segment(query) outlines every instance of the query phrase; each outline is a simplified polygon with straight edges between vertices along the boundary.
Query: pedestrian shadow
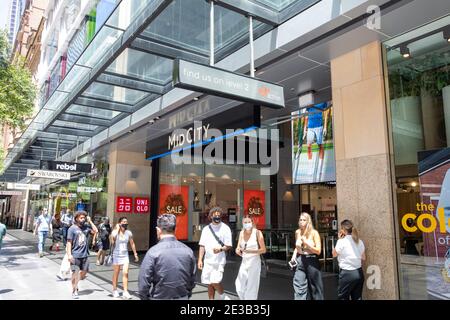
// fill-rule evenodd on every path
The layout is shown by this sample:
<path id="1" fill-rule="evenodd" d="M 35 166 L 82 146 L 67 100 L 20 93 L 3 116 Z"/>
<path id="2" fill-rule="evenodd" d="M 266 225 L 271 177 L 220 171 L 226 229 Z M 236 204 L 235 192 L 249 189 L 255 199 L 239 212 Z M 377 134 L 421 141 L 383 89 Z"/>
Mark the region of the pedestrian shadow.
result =
<path id="1" fill-rule="evenodd" d="M 6 259 L 0 260 L 0 265 L 1 265 L 7 268 L 16 267 L 20 266 L 21 264 L 15 261 L 19 259 L 16 257 L 9 257 Z"/>
<path id="2" fill-rule="evenodd" d="M 3 294 L 8 293 L 14 291 L 13 289 L 2 289 L 1 291 L 0 289 L 0 294 Z"/>
<path id="3" fill-rule="evenodd" d="M 93 294 L 95 292 L 103 292 L 106 290 L 96 289 L 84 289 L 86 290 L 79 291 L 78 294 L 80 296 Z"/>

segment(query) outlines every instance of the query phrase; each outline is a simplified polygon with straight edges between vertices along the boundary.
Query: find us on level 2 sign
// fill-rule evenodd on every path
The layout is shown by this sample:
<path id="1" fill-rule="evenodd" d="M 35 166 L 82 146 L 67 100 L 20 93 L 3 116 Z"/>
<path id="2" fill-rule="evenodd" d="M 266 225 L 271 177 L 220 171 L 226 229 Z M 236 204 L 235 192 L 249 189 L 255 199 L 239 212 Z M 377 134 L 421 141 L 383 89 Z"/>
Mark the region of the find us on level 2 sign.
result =
<path id="1" fill-rule="evenodd" d="M 208 66 L 179 59 L 175 59 L 173 71 L 173 83 L 175 87 L 191 90 L 228 98 L 239 101 L 243 101 L 273 108 L 285 108 L 284 90 L 282 86 L 258 79 L 236 73 L 215 67 Z"/>

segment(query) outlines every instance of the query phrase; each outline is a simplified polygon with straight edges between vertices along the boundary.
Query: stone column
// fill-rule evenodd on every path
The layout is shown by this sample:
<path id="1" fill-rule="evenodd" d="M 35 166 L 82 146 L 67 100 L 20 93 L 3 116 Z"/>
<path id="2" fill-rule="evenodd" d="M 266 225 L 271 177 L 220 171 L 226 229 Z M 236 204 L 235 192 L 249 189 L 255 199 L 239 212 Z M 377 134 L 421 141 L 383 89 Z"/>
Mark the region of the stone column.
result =
<path id="1" fill-rule="evenodd" d="M 338 217 L 339 221 L 350 219 L 354 222 L 366 246 L 367 261 L 364 266 L 366 281 L 363 297 L 367 299 L 399 299 L 397 264 L 397 256 L 398 248 L 395 237 L 397 231 L 393 201 L 393 181 L 390 160 L 392 153 L 389 147 L 385 82 L 382 59 L 382 48 L 380 42 L 374 42 L 336 58 L 331 61 L 332 89 L 334 112 L 334 127 L 335 141 Z M 368 289 L 367 285 L 368 279 L 367 268 L 372 265 L 378 267 L 381 272 L 381 285 L 379 289 Z"/>
<path id="2" fill-rule="evenodd" d="M 128 217 L 129 228 L 133 233 L 134 240 L 137 250 L 148 250 L 149 244 L 150 231 L 150 213 L 144 214 L 136 214 L 134 208 L 134 199 L 137 197 L 145 197 L 150 198 L 151 180 L 151 162 L 145 159 L 144 152 L 140 153 L 117 150 L 116 145 L 112 143 L 109 156 L 108 189 L 107 214 L 114 226 L 116 225 L 119 218 L 122 216 Z M 127 196 L 133 198 L 133 213 L 116 213 L 116 202 L 117 196 Z"/>

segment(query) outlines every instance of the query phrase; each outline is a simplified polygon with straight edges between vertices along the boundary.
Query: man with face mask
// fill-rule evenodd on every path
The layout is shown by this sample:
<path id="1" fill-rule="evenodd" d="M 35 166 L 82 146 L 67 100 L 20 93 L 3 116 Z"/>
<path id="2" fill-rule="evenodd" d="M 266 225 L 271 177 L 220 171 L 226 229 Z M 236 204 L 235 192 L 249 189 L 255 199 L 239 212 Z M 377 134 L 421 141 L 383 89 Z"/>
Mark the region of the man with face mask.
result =
<path id="1" fill-rule="evenodd" d="M 45 207 L 42 211 L 41 215 L 38 217 L 35 225 L 34 234 L 39 236 L 38 249 L 39 253 L 39 257 L 42 258 L 45 245 L 45 241 L 47 237 L 52 235 L 52 218 L 50 214 L 48 214 L 48 209 Z"/>
<path id="2" fill-rule="evenodd" d="M 149 249 L 142 263 L 140 271 L 138 284 L 140 296 L 142 300 L 152 299 L 153 300 L 167 299 L 174 300 L 186 300 L 191 297 L 192 291 L 195 285 L 196 261 L 192 250 L 184 244 L 177 240 L 175 236 L 176 218 L 174 214 L 163 214 L 158 217 L 156 229 L 159 243 Z"/>
<path id="3" fill-rule="evenodd" d="M 231 300 L 228 296 L 224 294 L 223 287 L 221 283 L 223 277 L 224 267 L 226 263 L 226 257 L 225 252 L 232 248 L 232 235 L 229 226 L 221 222 L 222 210 L 220 207 L 215 207 L 210 210 L 209 216 L 213 223 L 203 229 L 199 243 L 199 250 L 198 269 L 202 271 L 201 282 L 208 285 L 208 295 L 210 300 L 214 300 L 216 290 L 217 291 L 221 300 Z M 203 262 L 203 257 L 205 258 Z"/>
<path id="4" fill-rule="evenodd" d="M 77 211 L 74 216 L 74 224 L 68 229 L 66 252 L 72 268 L 72 298 L 78 299 L 78 282 L 86 277 L 89 267 L 88 257 L 89 253 L 88 248 L 89 247 L 88 238 L 89 234 L 97 233 L 97 228 L 85 211 Z"/>

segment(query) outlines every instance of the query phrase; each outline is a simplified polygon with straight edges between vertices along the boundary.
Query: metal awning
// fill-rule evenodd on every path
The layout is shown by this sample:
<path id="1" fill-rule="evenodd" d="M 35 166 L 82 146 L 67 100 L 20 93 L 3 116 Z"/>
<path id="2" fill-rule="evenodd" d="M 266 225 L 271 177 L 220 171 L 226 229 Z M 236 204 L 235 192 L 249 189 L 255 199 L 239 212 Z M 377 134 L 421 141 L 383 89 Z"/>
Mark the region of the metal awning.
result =
<path id="1" fill-rule="evenodd" d="M 26 168 L 39 168 L 39 160 L 54 159 L 106 130 L 126 117 L 172 89 L 173 59 L 180 58 L 195 62 L 208 63 L 210 58 L 209 36 L 210 32 L 210 4 L 203 0 L 121 0 L 117 6 L 50 97 L 45 103 L 18 141 L 6 156 L 4 164 L 5 170 L 0 179 L 11 181 L 22 180 L 26 175 Z M 229 0 L 215 1 L 214 20 L 215 39 L 214 58 L 219 61 L 248 44 L 248 14 L 254 18 L 253 33 L 255 39 L 292 16 L 306 9 L 321 0 L 253 0 L 249 1 Z"/>

